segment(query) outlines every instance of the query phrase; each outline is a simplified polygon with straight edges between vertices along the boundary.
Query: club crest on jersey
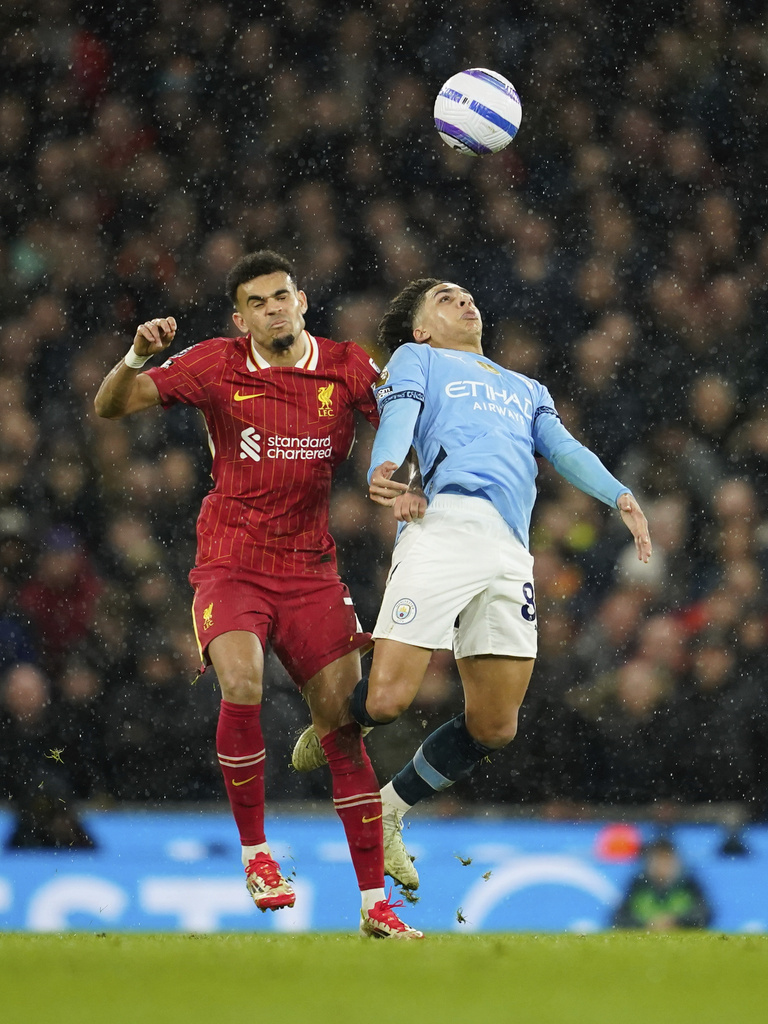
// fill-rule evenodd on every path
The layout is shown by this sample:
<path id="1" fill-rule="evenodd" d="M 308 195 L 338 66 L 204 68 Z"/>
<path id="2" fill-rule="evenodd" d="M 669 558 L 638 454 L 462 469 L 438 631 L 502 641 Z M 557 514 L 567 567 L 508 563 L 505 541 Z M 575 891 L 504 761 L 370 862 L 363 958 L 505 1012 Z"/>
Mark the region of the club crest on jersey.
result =
<path id="1" fill-rule="evenodd" d="M 333 382 L 318 388 L 318 399 L 319 405 L 318 412 L 321 417 L 327 417 L 334 416 L 334 412 L 332 406 L 332 397 L 335 385 Z"/>
<path id="2" fill-rule="evenodd" d="M 213 627 L 213 601 L 212 603 L 203 610 L 203 629 L 207 630 Z"/>
<path id="3" fill-rule="evenodd" d="M 494 367 L 486 363 L 479 360 L 475 360 L 480 367 L 488 372 L 498 375 L 501 375 L 500 371 Z"/>
<path id="4" fill-rule="evenodd" d="M 405 598 L 396 603 L 392 612 L 392 618 L 395 623 L 400 624 L 406 624 L 410 622 L 415 618 L 417 610 L 415 603 L 411 599 Z"/>

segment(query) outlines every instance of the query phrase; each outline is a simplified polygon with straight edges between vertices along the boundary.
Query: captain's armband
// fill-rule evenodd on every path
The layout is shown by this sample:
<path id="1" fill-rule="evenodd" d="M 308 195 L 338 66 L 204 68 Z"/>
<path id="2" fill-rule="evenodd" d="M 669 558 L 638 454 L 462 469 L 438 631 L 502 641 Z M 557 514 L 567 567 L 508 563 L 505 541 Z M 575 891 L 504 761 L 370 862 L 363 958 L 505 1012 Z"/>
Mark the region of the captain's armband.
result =
<path id="1" fill-rule="evenodd" d="M 385 388 L 377 391 L 376 394 L 379 411 L 380 413 L 387 404 L 398 399 L 409 399 L 417 401 L 423 405 L 424 401 L 424 396 L 423 392 L 411 390 L 399 391 L 387 394 L 382 398 L 383 391 L 390 390 Z"/>
<path id="2" fill-rule="evenodd" d="M 535 411 L 533 418 L 533 424 L 535 424 L 540 415 L 553 415 L 557 420 L 561 422 L 561 418 L 553 406 L 539 406 Z"/>

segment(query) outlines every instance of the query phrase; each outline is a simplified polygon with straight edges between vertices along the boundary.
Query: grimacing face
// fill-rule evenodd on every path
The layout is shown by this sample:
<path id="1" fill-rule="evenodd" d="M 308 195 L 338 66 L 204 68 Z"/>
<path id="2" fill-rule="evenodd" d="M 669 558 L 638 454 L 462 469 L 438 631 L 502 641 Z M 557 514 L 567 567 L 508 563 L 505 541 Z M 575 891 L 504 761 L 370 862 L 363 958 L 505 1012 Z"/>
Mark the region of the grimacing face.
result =
<path id="1" fill-rule="evenodd" d="M 275 354 L 286 351 L 300 335 L 305 326 L 304 315 L 307 309 L 307 299 L 303 291 L 299 291 L 290 276 L 283 271 L 262 275 L 240 285 L 237 290 L 236 309 L 232 319 L 242 334 L 250 333 L 254 344 L 266 353 Z"/>
<path id="2" fill-rule="evenodd" d="M 482 334 L 482 319 L 471 294 L 464 288 L 449 282 L 442 282 L 427 290 L 414 320 L 413 330 L 414 340 L 420 343 L 427 343 L 436 348 L 454 348 L 478 351 Z"/>

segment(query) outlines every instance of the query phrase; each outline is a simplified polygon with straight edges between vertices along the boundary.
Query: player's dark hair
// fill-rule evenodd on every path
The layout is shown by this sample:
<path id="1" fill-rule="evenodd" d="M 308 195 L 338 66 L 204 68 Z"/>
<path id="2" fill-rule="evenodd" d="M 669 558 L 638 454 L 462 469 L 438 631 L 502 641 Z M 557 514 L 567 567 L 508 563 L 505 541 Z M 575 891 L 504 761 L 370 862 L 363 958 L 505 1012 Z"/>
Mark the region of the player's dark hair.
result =
<path id="1" fill-rule="evenodd" d="M 427 291 L 439 283 L 441 279 L 433 278 L 421 278 L 408 283 L 392 301 L 378 326 L 377 337 L 380 344 L 392 351 L 405 342 L 413 342 L 413 329 L 414 321 L 420 309 Z"/>
<path id="2" fill-rule="evenodd" d="M 274 273 L 280 271 L 285 272 L 296 285 L 297 281 L 294 267 L 289 259 L 276 251 L 268 250 L 261 250 L 244 255 L 231 268 L 226 278 L 225 291 L 232 303 L 236 305 L 237 293 L 239 286 L 257 277 Z"/>

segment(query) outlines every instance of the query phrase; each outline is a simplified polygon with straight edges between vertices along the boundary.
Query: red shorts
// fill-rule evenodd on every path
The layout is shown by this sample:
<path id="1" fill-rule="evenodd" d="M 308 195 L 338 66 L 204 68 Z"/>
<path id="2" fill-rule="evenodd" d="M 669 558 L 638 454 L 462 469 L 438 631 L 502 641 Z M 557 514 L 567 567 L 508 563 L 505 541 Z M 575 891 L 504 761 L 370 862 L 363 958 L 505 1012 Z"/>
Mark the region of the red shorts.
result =
<path id="1" fill-rule="evenodd" d="M 207 650 L 209 643 L 220 634 L 236 630 L 248 631 L 257 635 L 264 649 L 268 642 L 283 665 L 300 688 L 320 670 L 347 653 L 368 646 L 372 635 L 361 630 L 348 589 L 337 575 L 309 576 L 272 576 L 255 572 L 233 574 L 231 570 L 219 568 L 192 570 L 189 577 L 195 591 L 193 602 L 193 622 L 201 657 L 208 663 Z"/>

